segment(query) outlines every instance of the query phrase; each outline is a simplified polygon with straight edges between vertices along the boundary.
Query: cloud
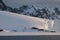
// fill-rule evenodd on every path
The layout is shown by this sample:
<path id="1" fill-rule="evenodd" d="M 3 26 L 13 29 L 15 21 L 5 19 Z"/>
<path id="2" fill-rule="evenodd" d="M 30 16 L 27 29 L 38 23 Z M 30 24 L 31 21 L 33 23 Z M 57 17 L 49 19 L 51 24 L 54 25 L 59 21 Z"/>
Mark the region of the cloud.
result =
<path id="1" fill-rule="evenodd" d="M 59 6 L 60 4 L 60 0 L 2 0 L 4 1 L 6 5 L 8 5 L 12 7 L 18 7 L 25 4 L 32 4 L 38 6 L 36 7 L 43 6 L 47 6 L 45 5 L 50 6 Z"/>

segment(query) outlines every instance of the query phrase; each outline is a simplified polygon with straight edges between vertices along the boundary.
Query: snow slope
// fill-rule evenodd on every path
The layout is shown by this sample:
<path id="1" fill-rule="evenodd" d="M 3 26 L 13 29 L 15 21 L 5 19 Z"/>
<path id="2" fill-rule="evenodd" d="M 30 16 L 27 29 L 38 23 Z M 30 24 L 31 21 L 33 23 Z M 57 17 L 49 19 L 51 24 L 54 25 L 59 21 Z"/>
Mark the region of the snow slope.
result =
<path id="1" fill-rule="evenodd" d="M 49 27 L 49 30 L 53 30 L 50 28 L 52 28 L 55 30 L 60 30 L 59 25 L 60 25 L 60 21 L 58 21 L 54 22 L 54 20 L 50 20 L 38 18 L 28 16 L 24 15 L 18 14 L 13 13 L 4 11 L 0 11 L 0 29 L 12 30 L 16 30 L 22 32 L 22 31 L 31 32 L 37 32 L 37 30 L 32 30 L 31 27 L 36 27 L 40 29 L 43 28 L 43 29 L 47 29 L 47 31 Z M 53 26 L 54 26 L 55 27 L 53 27 Z"/>

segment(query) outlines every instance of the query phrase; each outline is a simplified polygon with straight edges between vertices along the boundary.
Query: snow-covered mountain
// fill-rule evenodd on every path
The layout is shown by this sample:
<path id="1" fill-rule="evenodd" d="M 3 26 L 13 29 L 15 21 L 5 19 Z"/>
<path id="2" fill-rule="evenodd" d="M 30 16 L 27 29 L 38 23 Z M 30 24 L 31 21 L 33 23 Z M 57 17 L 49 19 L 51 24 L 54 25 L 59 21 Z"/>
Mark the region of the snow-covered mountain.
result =
<path id="1" fill-rule="evenodd" d="M 21 14 L 32 16 L 35 17 L 44 18 L 52 20 L 59 20 L 60 18 L 60 17 L 57 16 L 60 16 L 60 10 L 57 8 L 56 7 L 54 11 L 49 10 L 48 8 L 44 8 L 38 9 L 33 5 L 24 5 L 19 8 L 20 13 L 18 12 L 16 13 Z"/>
<path id="2" fill-rule="evenodd" d="M 14 12 L 14 13 L 18 13 L 18 14 L 24 14 L 24 15 L 34 16 L 34 17 L 39 17 L 39 18 L 46 18 L 46 19 L 55 20 L 58 19 L 59 20 L 60 19 L 60 11 L 59 8 L 56 9 L 56 8 L 55 9 L 54 11 L 49 10 L 50 8 L 47 6 L 48 8 L 41 8 L 41 9 L 39 7 L 36 7 L 38 5 L 37 3 L 35 4 L 35 2 L 32 1 L 35 1 L 37 2 L 42 0 L 38 0 L 38 1 L 35 0 L 32 0 L 30 1 L 29 0 L 28 1 L 26 0 L 24 1 L 22 0 L 21 2 L 25 2 L 26 4 L 23 3 L 23 4 L 21 4 L 22 6 L 20 6 L 18 8 L 13 8 L 14 6 L 12 7 L 9 6 L 12 5 L 12 4 L 7 5 L 8 3 L 7 2 L 10 2 L 11 0 L 9 1 L 9 0 L 3 0 L 0 2 L 0 5 L 1 7 L 0 7 L 0 10 L 5 10 L 5 11 Z M 16 1 L 16 0 L 12 0 L 13 1 L 14 1 L 13 4 L 17 6 L 17 4 L 14 4 L 16 2 L 20 4 L 20 2 L 19 2 L 20 0 L 18 0 Z M 52 1 L 55 2 L 55 1 L 52 0 L 52 1 L 49 0 L 49 1 L 47 1 L 48 4 L 51 4 L 51 6 L 53 5 L 51 3 L 48 3 L 48 2 L 52 2 Z M 42 3 L 45 3 L 44 0 L 42 1 Z M 32 3 L 34 3 L 32 6 Z M 43 7 L 45 7 L 44 5 Z M 47 4 L 44 4 L 47 5 Z M 40 3 L 39 4 L 40 5 Z M 12 3 L 12 2 L 11 2 Z M 29 2 L 29 3 L 28 2 Z M 7 4 L 6 3 L 7 3 Z M 28 3 L 28 4 L 27 3 Z M 31 4 L 30 4 L 31 3 Z M 54 4 L 54 3 L 53 3 Z M 56 7 L 56 6 L 55 7 Z"/>
<path id="3" fill-rule="evenodd" d="M 13 13 L 4 11 L 0 11 L 0 29 L 1 29 L 14 30 L 22 32 L 22 31 L 31 32 L 38 32 L 38 30 L 34 30 L 30 28 L 35 27 L 39 29 L 40 29 L 53 30 L 59 31 L 60 30 L 59 25 L 60 25 L 60 21 L 49 20 L 45 19 L 37 18 L 24 15 Z M 53 28 L 54 29 L 52 29 L 52 28 Z"/>
<path id="4" fill-rule="evenodd" d="M 40 29 L 41 28 L 48 30 L 49 29 L 50 30 L 51 29 L 52 30 L 51 28 L 53 28 L 54 30 L 60 30 L 59 28 L 59 25 L 60 23 L 59 23 L 60 21 L 59 20 L 60 20 L 60 10 L 59 10 L 59 4 L 60 4 L 60 1 L 59 0 L 38 0 L 38 1 L 37 0 L 2 0 L 3 3 L 0 2 L 0 6 L 2 6 L 2 7 L 0 7 L 0 10 L 4 10 L 4 11 L 0 11 L 0 18 L 1 18 L 1 22 L 0 22 L 1 24 L 0 24 L 1 29 L 11 29 L 11 30 L 18 30 L 18 31 L 27 31 L 27 29 L 29 29 L 28 31 L 32 31 L 32 30 L 30 30 L 31 29 L 31 27 L 35 27 Z M 58 7 L 58 8 L 55 8 L 54 12 L 53 10 L 51 11 L 51 8 Z M 4 6 L 3 3 L 6 5 Z M 48 7 L 48 8 L 45 8 L 45 7 Z M 9 11 L 9 12 L 6 12 L 6 11 Z M 13 13 L 10 13 L 10 12 L 13 12 Z M 21 15 L 21 14 L 24 14 L 24 15 Z M 26 16 L 26 15 L 29 15 L 29 16 Z M 33 16 L 33 17 L 30 17 L 30 16 Z M 38 18 L 35 18 L 35 17 L 38 17 Z M 41 18 L 44 18 L 44 19 L 41 19 Z M 36 30 L 33 30 L 33 31 L 36 31 Z M 51 19 L 53 19 L 52 21 Z M 58 19 L 57 21 L 56 19 Z M 2 9 L 5 8 L 5 9 Z M 4 7 L 2 8 L 2 7 Z M 40 8 L 42 8 L 40 9 Z M 4 26 L 6 26 L 4 27 Z M 10 26 L 8 27 L 8 26 Z M 54 28 L 53 27 L 54 26 Z M 14 27 L 12 28 L 12 27 Z M 44 27 L 46 27 L 44 28 Z M 50 10 L 49 9 L 50 9 Z M 58 14 L 59 14 L 59 15 Z M 58 24 L 57 23 L 58 23 Z M 10 28 L 11 27 L 11 28 Z"/>

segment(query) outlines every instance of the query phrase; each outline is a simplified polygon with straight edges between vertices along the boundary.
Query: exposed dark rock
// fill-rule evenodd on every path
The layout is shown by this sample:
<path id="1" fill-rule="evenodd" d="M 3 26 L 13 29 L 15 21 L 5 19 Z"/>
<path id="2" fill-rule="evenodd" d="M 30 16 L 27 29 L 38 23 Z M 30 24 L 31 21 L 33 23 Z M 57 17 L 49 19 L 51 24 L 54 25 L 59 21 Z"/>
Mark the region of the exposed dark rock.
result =
<path id="1" fill-rule="evenodd" d="M 5 3 L 1 0 L 0 1 L 0 9 L 5 10 L 6 8 L 6 7 Z"/>

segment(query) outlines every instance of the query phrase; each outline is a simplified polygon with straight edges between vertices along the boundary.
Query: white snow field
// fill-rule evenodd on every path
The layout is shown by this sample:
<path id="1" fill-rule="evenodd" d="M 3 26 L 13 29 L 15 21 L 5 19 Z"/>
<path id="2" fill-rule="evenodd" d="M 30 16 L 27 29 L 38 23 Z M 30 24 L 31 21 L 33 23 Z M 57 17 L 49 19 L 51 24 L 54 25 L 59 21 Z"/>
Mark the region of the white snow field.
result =
<path id="1" fill-rule="evenodd" d="M 20 14 L 13 13 L 4 11 L 0 11 L 0 29 L 13 30 L 20 32 L 38 32 L 38 30 L 33 30 L 30 28 L 35 27 L 39 29 L 54 30 L 59 31 L 60 31 L 60 29 L 59 24 L 60 26 L 60 21 L 55 20 L 57 21 L 53 20 L 42 19 L 40 18 L 32 17 Z"/>

